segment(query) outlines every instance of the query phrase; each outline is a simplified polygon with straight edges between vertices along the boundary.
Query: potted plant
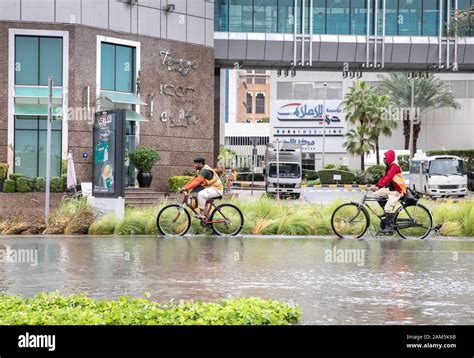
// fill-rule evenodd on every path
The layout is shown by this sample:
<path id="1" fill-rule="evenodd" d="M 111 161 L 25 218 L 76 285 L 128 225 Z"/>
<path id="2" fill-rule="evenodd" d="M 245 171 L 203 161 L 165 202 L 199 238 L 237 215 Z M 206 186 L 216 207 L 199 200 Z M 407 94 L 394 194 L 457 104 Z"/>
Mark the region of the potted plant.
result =
<path id="1" fill-rule="evenodd" d="M 3 192 L 4 182 L 5 178 L 6 179 L 8 172 L 8 168 L 9 168 L 8 164 L 4 163 L 0 163 L 0 192 Z"/>
<path id="2" fill-rule="evenodd" d="M 160 155 L 157 151 L 152 148 L 148 147 L 139 147 L 133 152 L 129 154 L 130 161 L 136 168 L 139 171 L 137 177 L 138 182 L 140 188 L 146 188 L 150 187 L 152 181 L 152 177 L 151 170 L 154 164 L 155 164 L 161 159 Z"/>

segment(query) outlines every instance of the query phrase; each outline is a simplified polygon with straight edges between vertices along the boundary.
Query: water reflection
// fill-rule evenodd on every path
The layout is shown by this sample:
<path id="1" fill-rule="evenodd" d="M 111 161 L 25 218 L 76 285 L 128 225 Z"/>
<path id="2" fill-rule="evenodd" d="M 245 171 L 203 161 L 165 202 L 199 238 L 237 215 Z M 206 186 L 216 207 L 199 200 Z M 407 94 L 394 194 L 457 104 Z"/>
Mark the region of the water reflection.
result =
<path id="1" fill-rule="evenodd" d="M 141 296 L 148 291 L 156 301 L 187 299 L 213 300 L 228 297 L 253 296 L 296 302 L 302 308 L 304 324 L 471 324 L 473 319 L 473 301 L 474 241 L 470 239 L 409 241 L 394 239 L 377 239 L 360 241 L 331 239 L 239 238 L 228 239 L 220 238 L 190 237 L 176 239 L 145 237 L 90 237 L 13 238 L 1 237 L 0 252 L 12 252 L 22 250 L 37 250 L 37 265 L 0 260 L 0 290 L 9 294 L 21 294 L 29 296 L 44 291 L 49 292 L 59 290 L 65 293 L 86 293 L 96 298 L 113 297 L 125 294 Z"/>

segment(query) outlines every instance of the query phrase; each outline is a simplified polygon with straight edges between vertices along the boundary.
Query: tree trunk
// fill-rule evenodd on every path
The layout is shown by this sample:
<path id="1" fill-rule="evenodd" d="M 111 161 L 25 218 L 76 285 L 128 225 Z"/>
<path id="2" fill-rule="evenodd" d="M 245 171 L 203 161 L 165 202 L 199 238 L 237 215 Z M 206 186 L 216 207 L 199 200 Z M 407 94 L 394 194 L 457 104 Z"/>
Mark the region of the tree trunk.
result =
<path id="1" fill-rule="evenodd" d="M 409 113 L 410 112 L 406 111 L 406 115 L 404 119 L 403 120 L 403 130 L 404 140 L 405 138 L 404 144 L 405 150 L 408 150 L 409 149 L 410 131 L 410 126 Z"/>
<path id="2" fill-rule="evenodd" d="M 364 156 L 366 155 L 362 154 L 361 157 L 361 171 L 364 171 L 365 164 L 364 160 Z"/>
<path id="3" fill-rule="evenodd" d="M 421 119 L 419 122 L 414 124 L 414 128 L 413 143 L 413 153 L 416 153 L 417 149 L 417 142 L 419 135 L 419 134 L 421 130 Z"/>
<path id="4" fill-rule="evenodd" d="M 377 165 L 380 165 L 380 161 L 379 146 L 379 139 L 377 136 L 375 144 L 376 156 L 376 161 Z"/>

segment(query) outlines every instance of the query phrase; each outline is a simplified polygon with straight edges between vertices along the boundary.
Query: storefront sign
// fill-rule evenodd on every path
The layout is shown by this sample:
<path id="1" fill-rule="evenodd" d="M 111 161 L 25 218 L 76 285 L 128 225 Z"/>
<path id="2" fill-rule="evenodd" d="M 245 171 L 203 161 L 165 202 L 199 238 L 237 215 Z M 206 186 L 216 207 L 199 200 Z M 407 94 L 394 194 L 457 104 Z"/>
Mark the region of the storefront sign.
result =
<path id="1" fill-rule="evenodd" d="M 194 91 L 195 92 L 194 88 L 188 87 L 179 86 L 175 86 L 167 84 L 161 84 L 160 87 L 160 94 L 169 96 L 174 97 L 179 100 L 182 101 L 189 103 L 193 102 Z"/>
<path id="2" fill-rule="evenodd" d="M 170 52 L 166 51 L 159 51 L 162 59 L 162 64 L 166 66 L 170 72 L 177 72 L 184 76 L 188 74 L 191 69 L 198 69 L 198 64 L 192 61 L 174 57 Z"/>
<path id="3" fill-rule="evenodd" d="M 125 141 L 124 130 L 125 110 L 112 110 L 106 111 L 96 112 L 95 117 L 93 136 L 93 196 L 100 197 L 124 197 L 123 176 L 123 165 L 124 161 L 123 154 L 123 149 Z"/>

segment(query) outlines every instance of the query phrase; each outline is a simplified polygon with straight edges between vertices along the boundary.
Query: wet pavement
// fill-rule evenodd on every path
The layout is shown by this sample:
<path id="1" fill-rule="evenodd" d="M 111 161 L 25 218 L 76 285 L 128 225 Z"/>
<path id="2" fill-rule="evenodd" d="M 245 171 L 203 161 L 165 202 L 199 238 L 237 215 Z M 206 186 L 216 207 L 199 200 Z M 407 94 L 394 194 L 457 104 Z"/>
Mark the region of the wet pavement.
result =
<path id="1" fill-rule="evenodd" d="M 435 238 L 419 241 L 407 241 L 396 238 L 373 238 L 360 241 L 329 238 L 295 238 L 273 237 L 226 238 L 206 237 L 168 238 L 144 237 L 0 237 L 0 292 L 30 296 L 43 291 L 50 292 L 58 290 L 64 293 L 85 293 L 95 298 L 113 298 L 125 294 L 140 296 L 149 291 L 152 300 L 161 301 L 187 299 L 217 300 L 221 298 L 251 296 L 281 300 L 298 304 L 303 311 L 302 324 L 473 324 L 474 317 L 474 238 Z"/>

